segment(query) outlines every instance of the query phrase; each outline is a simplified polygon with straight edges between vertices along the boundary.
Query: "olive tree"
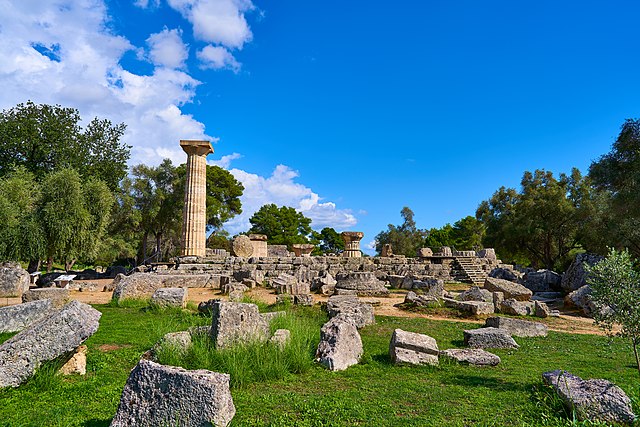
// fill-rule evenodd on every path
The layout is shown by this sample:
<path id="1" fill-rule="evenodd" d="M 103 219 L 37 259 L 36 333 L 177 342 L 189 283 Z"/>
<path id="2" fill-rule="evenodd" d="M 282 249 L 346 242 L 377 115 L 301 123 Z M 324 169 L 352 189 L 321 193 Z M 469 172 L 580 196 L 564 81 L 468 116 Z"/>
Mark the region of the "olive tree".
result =
<path id="1" fill-rule="evenodd" d="M 640 342 L 640 275 L 634 268 L 633 261 L 628 250 L 618 251 L 612 248 L 606 258 L 592 267 L 586 265 L 585 268 L 588 273 L 587 282 L 591 288 L 591 297 L 595 307 L 593 314 L 595 322 L 607 331 L 610 336 L 615 335 L 631 339 L 638 370 L 640 374 L 640 358 L 638 354 L 638 346 Z"/>

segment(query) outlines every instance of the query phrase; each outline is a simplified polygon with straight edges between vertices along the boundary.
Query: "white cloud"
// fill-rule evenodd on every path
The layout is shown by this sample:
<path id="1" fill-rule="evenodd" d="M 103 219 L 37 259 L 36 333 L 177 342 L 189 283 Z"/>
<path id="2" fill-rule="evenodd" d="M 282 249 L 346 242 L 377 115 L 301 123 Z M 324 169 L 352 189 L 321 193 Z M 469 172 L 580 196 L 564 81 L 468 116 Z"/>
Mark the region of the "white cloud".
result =
<path id="1" fill-rule="evenodd" d="M 326 227 L 332 227 L 338 230 L 344 230 L 353 227 L 357 222 L 356 217 L 348 209 L 338 209 L 333 202 L 320 202 L 321 198 L 309 188 L 295 181 L 299 173 L 284 165 L 278 165 L 269 177 L 264 177 L 238 169 L 231 169 L 230 172 L 244 185 L 245 189 L 241 199 L 242 203 L 243 213 L 225 224 L 225 228 L 232 234 L 248 230 L 250 226 L 249 219 L 259 208 L 266 204 L 273 203 L 279 206 L 288 206 L 293 207 L 312 220 L 312 228 L 319 229 Z"/>
<path id="2" fill-rule="evenodd" d="M 0 104 L 0 108 L 10 108 L 19 103 L 31 100 L 37 103 L 59 104 L 78 108 L 86 122 L 96 116 L 128 124 L 122 142 L 133 146 L 131 163 L 158 164 L 165 156 L 177 163 L 184 162 L 186 156 L 177 144 L 180 139 L 216 139 L 206 134 L 204 124 L 190 115 L 182 113 L 181 106 L 193 102 L 199 82 L 182 69 L 187 53 L 179 31 L 166 29 L 148 37 L 149 55 L 141 54 L 144 50 L 109 29 L 109 13 L 103 0 L 50 0 L 13 2 L 0 0 Z M 135 52 L 143 61 L 147 55 L 156 66 L 150 75 L 142 75 L 123 68 L 120 62 L 126 52 Z M 138 6 L 147 7 L 157 2 L 137 1 Z M 246 10 L 246 4 L 236 8 Z M 245 33 L 244 41 L 251 40 Z"/>
<path id="3" fill-rule="evenodd" d="M 365 244 L 365 248 L 370 250 L 374 250 L 375 251 L 377 243 L 376 239 L 371 241 Z"/>
<path id="4" fill-rule="evenodd" d="M 241 154 L 237 153 L 231 153 L 233 154 L 223 156 L 218 160 L 209 160 L 206 162 L 210 165 L 218 166 L 224 169 L 228 169 L 229 168 L 232 161 L 243 157 Z"/>
<path id="5" fill-rule="evenodd" d="M 150 48 L 149 57 L 152 63 L 157 66 L 162 66 L 170 68 L 184 68 L 188 55 L 188 48 L 182 40 L 182 31 L 178 29 L 169 30 L 166 26 L 161 32 L 150 35 L 146 41 Z"/>
<path id="6" fill-rule="evenodd" d="M 134 3 L 135 6 L 145 9 L 149 7 L 150 4 L 153 7 L 158 7 L 160 3 L 160 0 L 135 0 Z"/>
<path id="7" fill-rule="evenodd" d="M 225 47 L 208 45 L 197 52 L 197 57 L 201 62 L 201 69 L 220 69 L 227 68 L 232 70 L 237 73 L 240 69 L 241 65 L 229 51 Z"/>

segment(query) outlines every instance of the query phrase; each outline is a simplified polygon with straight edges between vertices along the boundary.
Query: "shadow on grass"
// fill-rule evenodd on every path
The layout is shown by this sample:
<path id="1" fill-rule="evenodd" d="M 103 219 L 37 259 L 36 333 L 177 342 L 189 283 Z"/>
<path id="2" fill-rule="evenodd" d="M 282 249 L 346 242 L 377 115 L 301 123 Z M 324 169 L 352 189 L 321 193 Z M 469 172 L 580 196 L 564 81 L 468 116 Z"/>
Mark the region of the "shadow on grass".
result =
<path id="1" fill-rule="evenodd" d="M 483 387 L 495 390 L 525 392 L 529 392 L 534 384 L 526 384 L 510 382 L 497 378 L 490 378 L 474 375 L 457 375 L 457 376 L 443 380 L 444 384 L 458 385 L 468 387 Z"/>
<path id="2" fill-rule="evenodd" d="M 101 419 L 103 420 L 97 419 L 93 419 L 86 421 L 83 425 L 83 426 L 88 427 L 107 427 L 111 424 L 111 419 Z"/>

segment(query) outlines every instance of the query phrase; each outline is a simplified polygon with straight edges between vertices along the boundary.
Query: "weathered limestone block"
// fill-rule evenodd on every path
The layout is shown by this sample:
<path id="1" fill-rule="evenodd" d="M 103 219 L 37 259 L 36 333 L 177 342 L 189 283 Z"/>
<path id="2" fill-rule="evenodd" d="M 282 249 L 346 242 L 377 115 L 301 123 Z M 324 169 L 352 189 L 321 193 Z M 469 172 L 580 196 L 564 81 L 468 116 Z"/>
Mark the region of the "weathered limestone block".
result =
<path id="1" fill-rule="evenodd" d="M 477 252 L 477 256 L 480 258 L 485 258 L 494 261 L 498 260 L 497 259 L 495 249 L 491 248 L 485 248 Z"/>
<path id="2" fill-rule="evenodd" d="M 268 245 L 267 248 L 268 253 L 268 257 L 289 257 L 290 255 L 286 245 Z"/>
<path id="3" fill-rule="evenodd" d="M 393 256 L 392 244 L 384 244 L 381 251 L 381 256 L 384 257 L 388 257 Z"/>
<path id="4" fill-rule="evenodd" d="M 9 386 L 16 387 L 28 379 L 43 362 L 49 361 L 73 351 L 98 330 L 101 313 L 88 305 L 77 301 L 72 301 L 58 311 L 28 327 L 0 345 L 0 388 Z"/>
<path id="5" fill-rule="evenodd" d="M 444 303 L 446 307 L 453 308 L 463 311 L 468 312 L 475 315 L 480 315 L 493 314 L 495 309 L 493 303 L 489 302 L 475 301 L 459 301 L 448 298 L 443 298 Z"/>
<path id="6" fill-rule="evenodd" d="M 438 303 L 439 299 L 437 298 L 421 295 L 417 295 L 414 291 L 409 291 L 405 297 L 404 304 L 411 304 L 415 305 L 419 307 L 426 307 L 431 306 Z"/>
<path id="7" fill-rule="evenodd" d="M 539 301 L 535 301 L 534 304 L 534 314 L 536 317 L 545 318 L 551 316 L 551 311 L 547 305 L 546 303 Z"/>
<path id="8" fill-rule="evenodd" d="M 230 375 L 203 370 L 189 371 L 181 368 L 161 365 L 148 360 L 141 360 L 131 373 L 124 388 L 116 414 L 111 423 L 111 427 L 160 426 L 166 425 L 190 427 L 195 426 L 228 426 L 235 414 L 235 408 L 229 388 Z"/>
<path id="9" fill-rule="evenodd" d="M 412 289 L 417 290 L 421 290 L 424 296 L 428 297 L 437 298 L 441 298 L 443 294 L 444 290 L 444 282 L 442 279 L 430 278 L 424 278 L 420 280 L 412 280 Z"/>
<path id="10" fill-rule="evenodd" d="M 186 306 L 188 294 L 186 288 L 158 288 L 153 294 L 151 299 L 151 303 L 158 306 L 163 307 L 179 307 L 183 308 Z"/>
<path id="11" fill-rule="evenodd" d="M 507 331 L 503 329 L 495 328 L 490 327 L 464 331 L 464 344 L 469 347 L 474 348 L 518 348 L 518 345 Z"/>
<path id="12" fill-rule="evenodd" d="M 26 303 L 10 306 L 0 308 L 0 333 L 7 333 L 18 332 L 24 329 L 30 325 L 50 315 L 55 310 L 50 299 L 44 299 Z"/>
<path id="13" fill-rule="evenodd" d="M 392 335 L 389 348 L 390 357 L 393 363 L 421 364 L 438 365 L 438 358 L 439 352 L 436 340 L 428 335 L 404 331 L 400 329 L 395 329 Z"/>
<path id="14" fill-rule="evenodd" d="M 500 312 L 506 314 L 510 315 L 523 316 L 531 316 L 535 314 L 535 303 L 531 301 L 519 301 L 511 298 L 503 301 L 500 306 Z"/>
<path id="15" fill-rule="evenodd" d="M 328 271 L 324 271 L 320 276 L 313 279 L 311 285 L 311 291 L 318 291 L 324 295 L 330 295 L 334 292 L 337 282 L 333 276 Z"/>
<path id="16" fill-rule="evenodd" d="M 283 348 L 288 344 L 291 338 L 291 333 L 289 330 L 285 329 L 279 329 L 274 332 L 274 335 L 270 338 L 270 342 L 274 343 L 275 344 L 282 349 Z"/>
<path id="17" fill-rule="evenodd" d="M 296 277 L 286 273 L 281 273 L 272 281 L 272 285 L 275 289 L 277 294 L 291 294 L 289 295 L 310 294 L 310 284 L 308 283 L 300 282 Z"/>
<path id="18" fill-rule="evenodd" d="M 493 303 L 493 293 L 486 289 L 482 289 L 476 286 L 472 286 L 467 290 L 461 293 L 459 297 L 461 301 L 476 301 L 489 302 Z"/>
<path id="19" fill-rule="evenodd" d="M 63 375 L 69 375 L 73 374 L 86 375 L 86 355 L 88 349 L 86 345 L 80 345 L 75 351 L 69 360 L 62 366 L 58 372 Z"/>
<path id="20" fill-rule="evenodd" d="M 357 296 L 343 295 L 334 295 L 329 298 L 327 302 L 327 309 L 329 317 L 345 316 L 353 321 L 357 328 L 361 328 L 368 325 L 376 323 L 372 304 L 365 303 L 360 301 Z"/>
<path id="21" fill-rule="evenodd" d="M 512 269 L 503 267 L 496 267 L 489 272 L 489 277 L 516 282 L 517 282 L 522 273 L 517 272 Z"/>
<path id="22" fill-rule="evenodd" d="M 336 278 L 337 282 L 336 286 L 336 290 L 340 290 L 355 291 L 356 294 L 360 296 L 385 296 L 389 294 L 388 290 L 384 285 L 384 283 L 377 279 L 374 273 L 370 272 L 354 272 L 337 274 Z"/>
<path id="23" fill-rule="evenodd" d="M 321 337 L 316 354 L 316 361 L 322 364 L 332 371 L 344 370 L 353 365 L 358 363 L 363 353 L 363 347 L 361 339 L 355 324 L 351 319 L 343 315 L 333 317 L 333 318 L 323 325 L 321 329 Z"/>
<path id="24" fill-rule="evenodd" d="M 601 421 L 611 423 L 620 423 L 629 424 L 634 422 L 636 417 L 633 411 L 631 401 L 624 391 L 609 381 L 601 379 L 584 380 L 565 371 L 557 370 L 541 374 L 544 383 L 553 387 L 567 407 L 574 411 L 579 421 Z"/>
<path id="25" fill-rule="evenodd" d="M 29 290 L 23 293 L 22 298 L 22 302 L 25 303 L 47 299 L 50 300 L 54 308 L 61 308 L 70 301 L 70 293 L 69 289 L 55 288 L 38 288 Z"/>
<path id="26" fill-rule="evenodd" d="M 589 285 L 585 285 L 580 288 L 570 293 L 566 296 L 564 300 L 564 304 L 566 307 L 570 307 L 574 306 L 580 308 L 586 316 L 591 317 L 593 312 L 596 308 L 592 300 L 591 295 L 591 288 Z"/>
<path id="27" fill-rule="evenodd" d="M 218 348 L 222 348 L 230 346 L 237 342 L 266 341 L 269 336 L 269 326 L 266 320 L 260 315 L 257 305 L 245 303 L 231 302 L 215 301 L 212 307 L 212 321 L 211 336 L 215 346 Z"/>
<path id="28" fill-rule="evenodd" d="M 418 251 L 418 257 L 422 258 L 426 258 L 434 256 L 433 255 L 433 250 L 430 248 L 420 248 Z"/>
<path id="29" fill-rule="evenodd" d="M 533 292 L 549 292 L 561 289 L 561 284 L 562 276 L 559 274 L 549 270 L 538 270 L 538 271 L 526 273 L 523 278 L 524 286 L 531 290 Z"/>
<path id="30" fill-rule="evenodd" d="M 521 301 L 528 301 L 533 295 L 532 291 L 521 285 L 510 281 L 491 277 L 487 277 L 484 284 L 484 288 L 493 292 L 503 292 L 505 300 L 512 298 Z"/>
<path id="31" fill-rule="evenodd" d="M 543 337 L 547 336 L 548 332 L 547 326 L 541 323 L 504 317 L 491 317 L 485 320 L 485 327 L 490 327 L 503 329 L 507 331 L 510 335 L 520 337 Z"/>
<path id="32" fill-rule="evenodd" d="M 479 348 L 475 348 L 471 349 L 450 349 L 441 351 L 439 356 L 454 360 L 461 364 L 483 367 L 488 366 L 495 366 L 499 364 L 501 360 L 499 356 L 496 355 Z"/>
<path id="33" fill-rule="evenodd" d="M 493 298 L 493 302 L 495 309 L 496 312 L 499 312 L 503 301 L 504 301 L 504 294 L 501 292 L 492 292 Z"/>
<path id="34" fill-rule="evenodd" d="M 260 234 L 251 234 L 248 236 L 251 242 L 253 247 L 252 256 L 255 257 L 268 257 L 267 240 L 267 236 Z"/>
<path id="35" fill-rule="evenodd" d="M 118 301 L 129 298 L 150 298 L 157 289 L 170 287 L 175 288 L 199 288 L 210 287 L 214 280 L 212 275 L 208 274 L 166 274 L 144 273 L 135 273 L 129 276 L 119 275 L 114 280 L 115 287 L 113 293 L 112 299 Z"/>
<path id="36" fill-rule="evenodd" d="M 0 298 L 17 297 L 21 297 L 23 293 L 29 290 L 30 280 L 30 276 L 28 272 L 21 267 L 19 263 L 9 262 L 0 263 Z"/>
<path id="37" fill-rule="evenodd" d="M 274 319 L 281 316 L 285 316 L 287 312 L 283 311 L 277 311 L 275 312 L 269 312 L 261 313 L 260 315 L 267 323 L 268 325 Z"/>
<path id="38" fill-rule="evenodd" d="M 584 266 L 585 264 L 590 266 L 594 265 L 603 259 L 603 257 L 598 255 L 592 254 L 584 253 L 582 254 L 578 254 L 572 263 L 562 277 L 561 284 L 561 288 L 566 292 L 571 292 L 587 285 L 586 280 L 587 275 Z"/>
<path id="39" fill-rule="evenodd" d="M 294 304 L 304 306 L 313 306 L 314 302 L 313 297 L 311 294 L 297 294 L 299 295 L 294 295 Z"/>
<path id="40" fill-rule="evenodd" d="M 249 237 L 245 235 L 240 235 L 233 239 L 232 248 L 233 252 L 236 257 L 248 258 L 252 256 L 253 254 L 254 247 Z"/>

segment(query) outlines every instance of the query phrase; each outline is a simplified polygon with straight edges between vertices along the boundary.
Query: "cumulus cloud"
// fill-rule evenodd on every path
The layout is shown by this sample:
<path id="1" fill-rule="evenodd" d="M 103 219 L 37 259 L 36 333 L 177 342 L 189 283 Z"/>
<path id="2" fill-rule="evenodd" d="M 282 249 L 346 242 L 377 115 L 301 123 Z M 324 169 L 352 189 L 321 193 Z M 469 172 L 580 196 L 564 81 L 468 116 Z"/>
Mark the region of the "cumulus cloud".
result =
<path id="1" fill-rule="evenodd" d="M 238 169 L 230 169 L 234 177 L 244 185 L 245 189 L 242 198 L 243 213 L 225 224 L 225 228 L 232 234 L 248 230 L 250 226 L 249 219 L 259 208 L 266 204 L 273 203 L 279 206 L 288 206 L 293 207 L 312 220 L 312 228 L 319 229 L 326 227 L 332 227 L 338 230 L 343 230 L 353 227 L 358 221 L 350 210 L 337 208 L 333 202 L 321 202 L 319 195 L 307 187 L 294 181 L 299 176 L 298 172 L 284 165 L 278 165 L 269 177 L 265 177 Z"/>
<path id="2" fill-rule="evenodd" d="M 197 52 L 197 56 L 201 63 L 200 67 L 203 69 L 220 69 L 227 68 L 232 70 L 237 73 L 240 69 L 241 65 L 229 51 L 225 47 L 208 45 Z"/>
<path id="3" fill-rule="evenodd" d="M 0 11 L 0 108 L 8 108 L 30 99 L 37 103 L 59 104 L 78 108 L 83 118 L 89 120 L 96 116 L 128 124 L 122 142 L 133 146 L 131 163 L 158 164 L 165 156 L 176 162 L 184 162 L 186 156 L 177 144 L 180 139 L 216 139 L 206 134 L 204 124 L 180 110 L 185 104 L 193 102 L 199 82 L 188 74 L 184 67 L 189 50 L 182 40 L 181 31 L 166 29 L 147 38 L 149 50 L 145 55 L 143 47 L 135 46 L 127 39 L 110 31 L 109 14 L 104 0 L 42 0 L 37 1 L 3 2 Z M 224 7 L 213 7 L 204 1 L 176 3 L 183 9 L 187 8 L 196 33 L 202 33 L 203 18 L 220 12 L 220 19 L 227 23 L 218 36 L 208 34 L 206 42 L 229 43 L 229 47 L 240 47 L 251 39 L 251 34 L 242 13 L 253 7 L 250 2 L 219 1 Z M 150 60 L 155 66 L 152 73 L 143 75 L 124 68 L 120 62 L 126 52 L 133 52 L 143 60 Z M 158 1 L 139 0 L 135 3 L 140 7 L 157 7 Z M 232 60 L 226 59 L 227 69 L 237 67 Z"/>
<path id="4" fill-rule="evenodd" d="M 157 66 L 161 66 L 171 68 L 184 68 L 188 55 L 188 48 L 182 39 L 182 32 L 178 29 L 169 30 L 166 26 L 161 32 L 150 35 L 146 41 L 150 48 L 149 57 L 153 64 Z"/>
<path id="5" fill-rule="evenodd" d="M 233 152 L 232 154 L 223 156 L 218 160 L 209 160 L 206 162 L 210 165 L 218 166 L 224 169 L 228 169 L 229 168 L 232 161 L 243 157 L 241 154 Z"/>

